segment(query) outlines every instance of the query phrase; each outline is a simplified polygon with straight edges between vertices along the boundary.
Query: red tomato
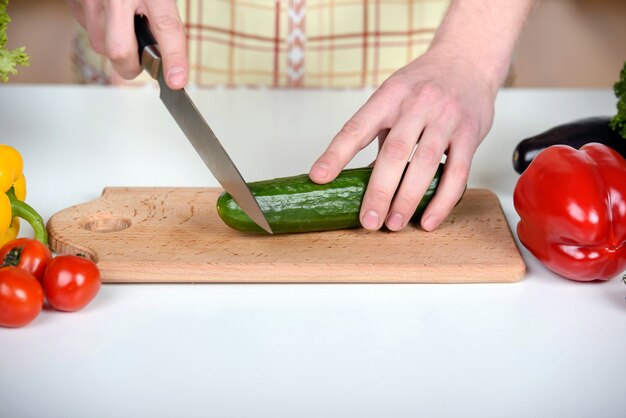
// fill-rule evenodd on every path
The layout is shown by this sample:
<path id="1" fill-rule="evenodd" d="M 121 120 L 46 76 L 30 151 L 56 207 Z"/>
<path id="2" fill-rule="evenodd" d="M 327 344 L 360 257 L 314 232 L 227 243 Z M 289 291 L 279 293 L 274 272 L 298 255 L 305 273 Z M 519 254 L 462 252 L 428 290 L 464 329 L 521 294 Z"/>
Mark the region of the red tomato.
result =
<path id="1" fill-rule="evenodd" d="M 83 257 L 72 255 L 59 255 L 50 262 L 45 272 L 43 282 L 43 286 L 46 298 L 51 306 L 58 310 L 71 312 L 80 310 L 92 301 L 99 291 L 101 283 L 99 270 L 94 262 Z"/>
<path id="2" fill-rule="evenodd" d="M 16 266 L 33 274 L 40 283 L 42 282 L 45 270 L 48 264 L 52 259 L 51 253 L 47 246 L 38 240 L 30 238 L 20 238 L 10 241 L 0 248 L 0 264 Z"/>
<path id="3" fill-rule="evenodd" d="M 34 276 L 30 273 L 17 267 L 6 267 L 0 268 L 0 326 L 7 327 L 20 327 L 25 325 L 32 321 L 40 312 L 43 306 L 44 294 L 41 286 Z"/>

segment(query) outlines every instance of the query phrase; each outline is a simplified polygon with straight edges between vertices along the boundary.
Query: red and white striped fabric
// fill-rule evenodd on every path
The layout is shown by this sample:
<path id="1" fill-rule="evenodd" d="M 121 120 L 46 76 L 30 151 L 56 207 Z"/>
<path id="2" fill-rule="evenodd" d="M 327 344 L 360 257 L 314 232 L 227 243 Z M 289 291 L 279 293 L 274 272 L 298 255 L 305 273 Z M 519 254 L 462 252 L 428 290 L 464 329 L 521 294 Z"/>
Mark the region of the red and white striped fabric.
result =
<path id="1" fill-rule="evenodd" d="M 425 51 L 447 8 L 449 0 L 178 0 L 179 11 L 185 25 L 190 64 L 190 82 L 200 86 L 261 86 L 301 88 L 377 86 L 394 71 L 408 63 Z M 85 35 L 77 37 L 75 62 L 89 71 L 89 76 L 97 82 L 100 78 L 113 82 L 121 81 L 111 73 L 109 67 L 93 59 L 86 47 L 87 43 Z"/>

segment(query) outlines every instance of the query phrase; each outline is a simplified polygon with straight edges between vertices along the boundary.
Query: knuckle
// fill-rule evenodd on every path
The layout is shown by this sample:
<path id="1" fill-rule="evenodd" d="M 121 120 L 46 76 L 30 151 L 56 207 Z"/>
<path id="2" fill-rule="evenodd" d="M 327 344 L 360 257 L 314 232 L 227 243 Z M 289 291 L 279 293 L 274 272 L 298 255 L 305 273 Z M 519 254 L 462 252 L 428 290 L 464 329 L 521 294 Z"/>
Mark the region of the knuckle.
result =
<path id="1" fill-rule="evenodd" d="M 433 104 L 429 106 L 433 111 L 432 116 L 435 121 L 445 122 L 447 124 L 458 123 L 463 112 L 460 102 L 453 96 L 443 93 L 441 95 L 434 99 Z"/>
<path id="2" fill-rule="evenodd" d="M 460 143 L 467 145 L 475 146 L 479 143 L 482 138 L 483 132 L 483 123 L 480 119 L 466 115 L 461 121 L 456 129 L 454 141 Z"/>
<path id="3" fill-rule="evenodd" d="M 460 112 L 453 110 L 448 106 L 441 113 L 435 120 L 443 126 L 448 126 L 454 128 L 455 131 L 461 125 L 463 121 L 463 116 Z"/>
<path id="4" fill-rule="evenodd" d="M 418 205 L 420 200 L 416 193 L 410 192 L 406 192 L 404 193 L 400 193 L 395 196 L 394 201 L 394 205 L 402 212 L 409 215 L 412 215 L 412 213 Z"/>
<path id="5" fill-rule="evenodd" d="M 388 138 L 384 143 L 382 151 L 385 156 L 389 159 L 393 161 L 403 161 L 407 160 L 412 150 L 408 143 L 398 138 Z"/>
<path id="6" fill-rule="evenodd" d="M 385 202 L 385 203 L 390 201 L 392 196 L 391 192 L 383 188 L 378 186 L 375 186 L 370 189 L 368 189 L 370 196 L 374 202 L 379 202 L 377 203 Z"/>
<path id="7" fill-rule="evenodd" d="M 403 101 L 403 110 L 406 111 L 414 113 L 419 112 L 421 112 L 424 108 L 423 104 L 420 102 L 419 98 L 415 95 L 409 95 L 411 96 L 405 98 Z"/>
<path id="8" fill-rule="evenodd" d="M 183 24 L 181 20 L 175 16 L 164 14 L 155 18 L 153 23 L 156 30 L 160 32 L 177 32 L 183 30 Z"/>
<path id="9" fill-rule="evenodd" d="M 459 134 L 463 136 L 470 136 L 475 135 L 479 131 L 480 123 L 476 118 L 466 117 L 464 116 L 462 121 L 458 129 Z"/>
<path id="10" fill-rule="evenodd" d="M 448 170 L 451 172 L 448 174 L 452 175 L 454 179 L 460 183 L 465 184 L 468 180 L 470 168 L 468 163 L 458 163 L 458 162 L 454 164 L 446 167 L 446 170 Z"/>
<path id="11" fill-rule="evenodd" d="M 185 62 L 185 56 L 176 51 L 170 51 L 166 52 L 162 52 L 162 56 L 164 63 L 165 68 L 171 68 L 175 66 L 186 67 Z"/>
<path id="12" fill-rule="evenodd" d="M 419 92 L 421 97 L 426 101 L 431 102 L 436 100 L 440 100 L 444 95 L 444 89 L 437 84 L 431 83 L 426 83 L 420 87 Z"/>
<path id="13" fill-rule="evenodd" d="M 423 146 L 417 146 L 417 150 L 415 156 L 419 161 L 428 165 L 433 165 L 437 164 L 441 161 L 442 153 L 430 146 L 421 145 Z"/>
<path id="14" fill-rule="evenodd" d="M 449 117 L 457 118 L 463 113 L 461 104 L 458 99 L 454 97 L 449 96 L 443 99 L 443 109 L 444 109 L 443 113 Z"/>
<path id="15" fill-rule="evenodd" d="M 131 49 L 126 45 L 119 43 L 114 43 L 105 45 L 105 49 L 106 55 L 111 61 L 118 62 L 126 60 L 132 56 Z"/>
<path id="16" fill-rule="evenodd" d="M 338 138 L 354 138 L 358 136 L 365 131 L 365 121 L 361 117 L 355 116 L 347 121 L 343 126 L 338 134 Z"/>

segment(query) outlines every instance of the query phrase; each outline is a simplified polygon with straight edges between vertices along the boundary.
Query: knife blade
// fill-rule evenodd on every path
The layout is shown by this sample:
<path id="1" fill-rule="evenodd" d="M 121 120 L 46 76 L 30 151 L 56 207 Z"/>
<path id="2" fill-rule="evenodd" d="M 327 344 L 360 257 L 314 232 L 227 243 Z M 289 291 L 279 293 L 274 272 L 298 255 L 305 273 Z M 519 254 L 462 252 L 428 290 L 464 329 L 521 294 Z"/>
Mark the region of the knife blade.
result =
<path id="1" fill-rule="evenodd" d="M 163 72 L 161 56 L 156 42 L 149 29 L 145 16 L 135 15 L 135 31 L 138 43 L 140 62 L 144 70 L 159 82 L 160 90 L 160 98 L 172 116 L 211 172 L 222 186 L 233 198 L 242 209 L 251 219 L 268 233 L 273 233 L 256 199 L 234 163 L 227 153 L 214 133 L 184 89 L 176 90 L 171 89 L 167 86 Z"/>

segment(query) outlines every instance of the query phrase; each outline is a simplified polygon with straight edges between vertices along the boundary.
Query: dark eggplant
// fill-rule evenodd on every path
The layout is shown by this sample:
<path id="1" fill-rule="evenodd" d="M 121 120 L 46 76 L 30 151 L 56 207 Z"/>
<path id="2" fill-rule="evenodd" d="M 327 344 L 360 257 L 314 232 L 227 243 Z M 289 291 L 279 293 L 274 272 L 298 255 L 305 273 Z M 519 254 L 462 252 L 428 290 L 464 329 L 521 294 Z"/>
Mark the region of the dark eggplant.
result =
<path id="1" fill-rule="evenodd" d="M 597 142 L 609 146 L 626 158 L 626 139 L 621 137 L 617 132 L 610 128 L 609 123 L 611 117 L 594 117 L 582 119 L 559 125 L 537 135 L 522 140 L 516 147 L 513 154 L 513 166 L 516 172 L 520 174 L 526 169 L 539 152 L 550 146 L 559 144 L 568 145 L 577 149 L 590 142 Z"/>

